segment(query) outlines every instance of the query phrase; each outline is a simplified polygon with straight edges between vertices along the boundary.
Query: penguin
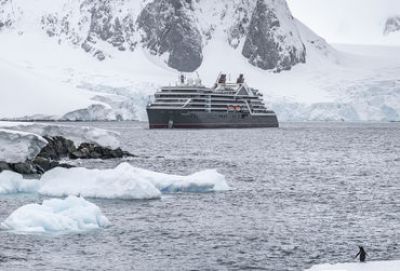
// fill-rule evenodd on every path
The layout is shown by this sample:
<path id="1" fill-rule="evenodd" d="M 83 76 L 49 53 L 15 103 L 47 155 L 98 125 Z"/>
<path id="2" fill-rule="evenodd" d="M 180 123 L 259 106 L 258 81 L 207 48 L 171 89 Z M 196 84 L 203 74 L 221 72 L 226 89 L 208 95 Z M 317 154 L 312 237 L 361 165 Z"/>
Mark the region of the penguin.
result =
<path id="1" fill-rule="evenodd" d="M 365 262 L 366 257 L 366 253 L 367 254 L 362 246 L 359 246 L 359 251 L 355 257 L 356 259 L 359 255 L 360 262 Z"/>

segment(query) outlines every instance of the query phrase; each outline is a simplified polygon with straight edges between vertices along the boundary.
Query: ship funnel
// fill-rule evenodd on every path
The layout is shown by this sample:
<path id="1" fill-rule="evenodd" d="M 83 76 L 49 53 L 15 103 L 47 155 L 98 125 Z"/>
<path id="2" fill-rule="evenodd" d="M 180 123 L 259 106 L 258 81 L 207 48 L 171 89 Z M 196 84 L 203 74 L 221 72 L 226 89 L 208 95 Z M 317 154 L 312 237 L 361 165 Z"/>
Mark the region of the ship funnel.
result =
<path id="1" fill-rule="evenodd" d="M 218 84 L 225 84 L 226 82 L 226 78 L 227 80 L 226 75 L 227 74 L 220 74 L 217 80 Z"/>
<path id="2" fill-rule="evenodd" d="M 182 74 L 180 76 L 180 83 L 183 84 L 185 83 L 185 76 L 186 75 Z"/>
<path id="3" fill-rule="evenodd" d="M 243 84 L 244 82 L 244 75 L 242 74 L 241 73 L 237 79 L 237 84 Z"/>

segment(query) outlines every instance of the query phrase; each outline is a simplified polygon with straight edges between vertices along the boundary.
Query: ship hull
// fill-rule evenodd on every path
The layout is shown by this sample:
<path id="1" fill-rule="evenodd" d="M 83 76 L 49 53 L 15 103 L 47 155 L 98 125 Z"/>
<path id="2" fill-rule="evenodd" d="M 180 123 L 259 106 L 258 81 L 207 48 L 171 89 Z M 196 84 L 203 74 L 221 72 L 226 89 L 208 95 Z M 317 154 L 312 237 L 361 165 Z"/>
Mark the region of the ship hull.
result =
<path id="1" fill-rule="evenodd" d="M 210 112 L 204 111 L 197 111 L 181 109 L 163 109 L 147 108 L 147 112 L 149 121 L 149 129 L 160 128 L 241 128 L 264 127 L 279 127 L 278 119 L 276 115 L 272 110 L 269 114 L 251 115 L 249 113 L 234 111 L 224 111 L 218 112 L 214 111 Z"/>

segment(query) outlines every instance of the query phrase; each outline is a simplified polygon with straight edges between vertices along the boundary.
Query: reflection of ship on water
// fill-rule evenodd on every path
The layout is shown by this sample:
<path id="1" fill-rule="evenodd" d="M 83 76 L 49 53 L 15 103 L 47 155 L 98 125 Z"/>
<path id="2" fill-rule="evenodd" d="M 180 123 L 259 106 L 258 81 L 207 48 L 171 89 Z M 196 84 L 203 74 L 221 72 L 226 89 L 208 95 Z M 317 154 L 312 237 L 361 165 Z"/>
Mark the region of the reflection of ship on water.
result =
<path id="1" fill-rule="evenodd" d="M 154 96 L 154 101 L 149 103 L 147 107 L 147 111 L 150 128 L 231 128 L 254 127 L 278 127 L 279 125 L 276 114 L 271 110 L 267 109 L 262 99 L 262 95 L 258 90 L 248 87 L 242 74 L 238 78 L 236 82 L 226 82 L 226 74 L 220 74 L 213 88 L 207 88 L 201 84 L 201 80 L 186 80 L 182 74 L 179 83 L 174 86 L 162 87 L 160 91 L 156 92 Z"/>

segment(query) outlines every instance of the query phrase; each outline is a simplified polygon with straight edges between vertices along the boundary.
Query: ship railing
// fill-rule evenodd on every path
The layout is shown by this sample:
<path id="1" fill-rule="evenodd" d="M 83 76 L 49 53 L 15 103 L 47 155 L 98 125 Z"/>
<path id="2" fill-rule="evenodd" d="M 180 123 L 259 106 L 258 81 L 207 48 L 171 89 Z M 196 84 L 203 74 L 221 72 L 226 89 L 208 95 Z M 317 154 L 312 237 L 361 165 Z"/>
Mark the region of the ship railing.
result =
<path id="1" fill-rule="evenodd" d="M 188 100 L 187 98 L 187 100 L 182 107 L 184 108 L 185 107 L 189 105 L 192 100 L 190 97 Z"/>

